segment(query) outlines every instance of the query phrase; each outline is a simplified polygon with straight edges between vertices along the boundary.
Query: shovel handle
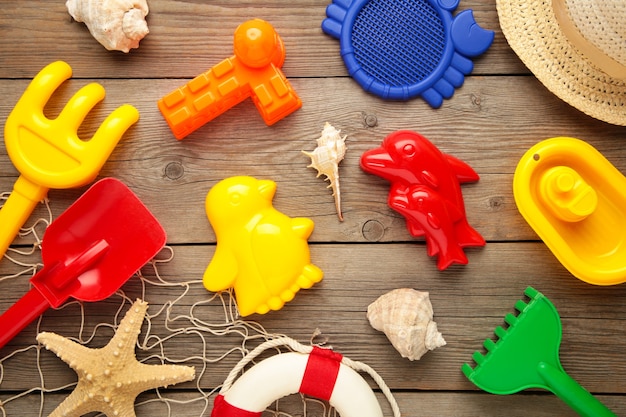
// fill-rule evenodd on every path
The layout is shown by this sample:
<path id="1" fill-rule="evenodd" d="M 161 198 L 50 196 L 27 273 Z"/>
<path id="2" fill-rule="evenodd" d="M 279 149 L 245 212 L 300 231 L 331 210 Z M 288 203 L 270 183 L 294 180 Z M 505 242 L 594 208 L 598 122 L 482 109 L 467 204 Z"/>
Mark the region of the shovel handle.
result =
<path id="1" fill-rule="evenodd" d="M 33 288 L 22 297 L 6 311 L 0 317 L 0 348 L 4 347 L 10 340 L 48 309 L 50 305 L 43 295 L 37 289 Z"/>
<path id="2" fill-rule="evenodd" d="M 616 417 L 616 415 L 584 388 L 580 385 L 566 373 L 564 371 L 544 362 L 540 362 L 538 366 L 538 372 L 550 388 L 550 390 L 581 416 L 586 417 Z"/>
<path id="3" fill-rule="evenodd" d="M 30 181 L 23 176 L 20 176 L 14 185 L 13 191 L 0 210 L 0 258 L 4 255 L 20 229 L 25 223 L 38 203 L 46 197 L 48 189 L 35 184 Z"/>

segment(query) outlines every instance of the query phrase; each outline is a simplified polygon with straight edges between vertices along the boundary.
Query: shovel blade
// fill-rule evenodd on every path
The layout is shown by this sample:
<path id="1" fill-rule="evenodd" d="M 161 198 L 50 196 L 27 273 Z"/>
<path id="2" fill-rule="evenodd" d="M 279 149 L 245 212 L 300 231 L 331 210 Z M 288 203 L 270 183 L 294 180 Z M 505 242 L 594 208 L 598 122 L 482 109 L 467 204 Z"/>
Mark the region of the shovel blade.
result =
<path id="1" fill-rule="evenodd" d="M 71 297 L 83 301 L 99 301 L 109 297 L 116 291 L 136 272 L 162 249 L 166 241 L 166 234 L 159 222 L 133 192 L 118 179 L 106 178 L 97 182 L 90 188 L 72 205 L 50 224 L 44 235 L 42 243 L 42 255 L 44 268 L 52 272 L 33 277 L 33 285 L 46 294 L 53 306 Z"/>

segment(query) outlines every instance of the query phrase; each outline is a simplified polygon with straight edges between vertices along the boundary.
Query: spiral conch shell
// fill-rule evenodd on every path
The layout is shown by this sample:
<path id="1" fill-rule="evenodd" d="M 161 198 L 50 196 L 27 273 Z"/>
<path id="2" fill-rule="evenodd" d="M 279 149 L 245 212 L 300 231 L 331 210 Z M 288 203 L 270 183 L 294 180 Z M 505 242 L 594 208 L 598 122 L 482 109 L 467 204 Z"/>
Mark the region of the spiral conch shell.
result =
<path id="1" fill-rule="evenodd" d="M 389 292 L 381 296 L 368 306 L 367 317 L 372 327 L 377 330 L 384 332 L 391 343 L 402 356 L 411 360 L 418 360 L 429 351 L 446 344 L 442 334 L 437 330 L 437 326 L 433 319 L 433 311 L 428 292 L 419 291 L 409 288 L 401 288 Z"/>
<path id="2" fill-rule="evenodd" d="M 145 18 L 149 11 L 146 0 L 67 0 L 66 6 L 71 16 L 78 22 L 84 22 L 94 38 L 108 50 L 118 50 L 127 53 L 132 48 L 138 48 L 140 40 L 144 38 L 149 32 Z"/>
<path id="3" fill-rule="evenodd" d="M 301 151 L 311 158 L 311 164 L 306 167 L 316 168 L 318 172 L 317 176 L 324 174 L 330 183 L 328 188 L 332 188 L 337 212 L 340 221 L 343 221 L 343 216 L 341 208 L 339 179 L 338 166 L 340 161 L 344 159 L 346 148 L 345 142 L 346 136 L 341 137 L 340 131 L 335 128 L 327 122 L 326 122 L 321 135 L 317 140 L 317 147 L 311 152 Z"/>

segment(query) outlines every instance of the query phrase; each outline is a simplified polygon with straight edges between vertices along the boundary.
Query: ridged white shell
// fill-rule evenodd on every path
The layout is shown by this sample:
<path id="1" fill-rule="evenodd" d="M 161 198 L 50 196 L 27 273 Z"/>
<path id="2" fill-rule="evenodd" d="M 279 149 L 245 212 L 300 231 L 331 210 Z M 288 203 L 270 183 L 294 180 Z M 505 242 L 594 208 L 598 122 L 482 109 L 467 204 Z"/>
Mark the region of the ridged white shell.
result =
<path id="1" fill-rule="evenodd" d="M 337 212 L 340 221 L 343 221 L 343 216 L 341 208 L 339 178 L 338 166 L 340 161 L 344 159 L 346 148 L 345 142 L 346 136 L 341 137 L 340 131 L 335 128 L 327 122 L 326 122 L 321 135 L 317 140 L 317 147 L 311 152 L 302 151 L 305 155 L 310 156 L 312 163 L 306 167 L 315 168 L 318 172 L 317 176 L 324 174 L 330 183 L 328 187 L 332 188 Z"/>
<path id="2" fill-rule="evenodd" d="M 372 327 L 377 330 L 384 332 L 387 337 L 394 347 L 402 356 L 411 360 L 417 360 L 429 351 L 446 344 L 442 334 L 437 330 L 437 326 L 433 319 L 433 311 L 428 292 L 423 292 L 408 288 L 401 288 L 386 293 L 368 306 L 367 317 Z"/>
<path id="3" fill-rule="evenodd" d="M 119 50 L 127 53 L 132 48 L 138 48 L 140 40 L 144 38 L 149 32 L 145 18 L 149 11 L 146 0 L 67 0 L 66 6 L 71 16 L 78 22 L 84 22 L 94 38 L 108 50 Z"/>

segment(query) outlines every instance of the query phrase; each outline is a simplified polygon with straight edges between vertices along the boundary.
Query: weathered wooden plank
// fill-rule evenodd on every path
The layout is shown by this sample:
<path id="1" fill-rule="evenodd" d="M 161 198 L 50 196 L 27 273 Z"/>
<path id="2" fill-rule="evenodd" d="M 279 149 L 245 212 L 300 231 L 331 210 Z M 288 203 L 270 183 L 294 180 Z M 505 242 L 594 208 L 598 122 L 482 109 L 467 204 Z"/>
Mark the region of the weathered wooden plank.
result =
<path id="1" fill-rule="evenodd" d="M 364 173 L 359 166 L 360 154 L 378 145 L 387 134 L 400 129 L 413 129 L 425 135 L 442 150 L 468 162 L 481 176 L 480 182 L 462 186 L 469 221 L 489 240 L 528 240 L 537 238 L 517 211 L 512 194 L 512 174 L 519 159 L 530 146 L 547 137 L 567 135 L 585 139 L 599 150 L 620 170 L 626 171 L 626 153 L 621 141 L 626 128 L 607 125 L 589 118 L 559 101 L 530 77 L 473 77 L 444 108 L 434 111 L 419 99 L 408 103 L 388 103 L 361 92 L 350 79 L 298 79 L 293 81 L 306 103 L 302 109 L 272 127 L 264 126 L 251 102 L 244 102 L 180 142 L 174 139 L 155 105 L 158 98 L 182 80 L 103 80 L 109 96 L 89 117 L 81 131 L 82 137 L 88 137 L 109 112 L 127 100 L 140 110 L 141 120 L 128 131 L 101 172 L 101 176 L 115 176 L 125 181 L 155 213 L 166 229 L 171 243 L 215 242 L 204 212 L 204 198 L 209 189 L 219 180 L 234 175 L 251 175 L 275 180 L 279 185 L 275 200 L 276 207 L 289 215 L 311 217 L 317 225 L 312 241 L 333 242 L 337 241 L 354 242 L 413 240 L 405 229 L 403 219 L 386 206 L 388 184 L 380 178 Z M 343 206 L 346 222 L 338 222 L 331 193 L 313 169 L 306 168 L 309 159 L 299 151 L 312 149 L 325 121 L 330 121 L 347 135 L 348 154 L 340 167 Z M 28 81 L 3 81 L 0 86 L 8 97 L 0 105 L 0 118 L 5 120 Z M 0 190 L 10 191 L 16 174 L 2 143 L 0 149 Z M 84 81 L 71 80 L 50 103 L 49 114 L 55 115 Z M 51 191 L 49 195 L 56 216 L 85 189 L 70 191 Z M 520 94 L 510 95 L 512 88 L 519 88 Z"/>
<path id="2" fill-rule="evenodd" d="M 325 8 L 331 2 L 324 0 L 299 0 L 295 2 L 284 0 L 265 1 L 262 5 L 257 2 L 201 1 L 177 1 L 151 0 L 148 21 L 150 33 L 140 44 L 140 48 L 127 54 L 115 51 L 107 51 L 92 38 L 84 24 L 73 22 L 63 2 L 47 2 L 24 4 L 4 0 L 0 3 L 3 12 L 0 16 L 0 28 L 2 36 L 0 78 L 30 78 L 53 59 L 63 59 L 75 67 L 75 75 L 80 78 L 155 78 L 194 77 L 233 54 L 232 33 L 240 23 L 253 18 L 265 19 L 273 24 L 284 41 L 287 57 L 283 70 L 290 77 L 346 76 L 347 72 L 339 55 L 339 42 L 322 32 L 320 25 L 325 16 Z M 479 74 L 521 73 L 527 71 L 510 49 L 500 31 L 495 4 L 477 0 L 465 0 L 458 10 L 472 8 L 479 25 L 497 32 L 494 43 L 486 55 L 476 60 L 475 72 Z"/>
<path id="3" fill-rule="evenodd" d="M 107 114 L 126 101 L 138 107 L 142 119 L 129 130 L 99 175 L 118 177 L 127 183 L 164 224 L 175 258 L 158 266 L 164 281 L 159 286 L 133 278 L 122 289 L 130 300 L 140 296 L 150 302 L 151 327 L 144 325 L 141 341 L 152 342 L 170 335 L 162 307 L 172 302 L 169 328 L 189 331 L 150 349 L 136 349 L 140 359 L 158 353 L 197 367 L 204 396 L 221 383 L 241 355 L 237 351 L 214 363 L 224 352 L 242 345 L 241 331 L 258 337 L 260 325 L 269 332 L 285 334 L 307 344 L 317 328 L 336 350 L 377 370 L 395 392 L 404 415 L 475 416 L 575 415 L 552 394 L 536 391 L 503 397 L 483 393 L 466 380 L 459 368 L 483 345 L 530 284 L 547 295 L 555 304 L 563 321 L 562 364 L 568 372 L 619 415 L 626 414 L 626 376 L 624 326 L 626 291 L 623 286 L 601 287 L 588 285 L 569 275 L 517 212 L 511 188 L 514 169 L 522 154 L 540 139 L 561 135 L 578 137 L 591 143 L 621 171 L 626 172 L 625 128 L 609 125 L 583 115 L 548 92 L 529 72 L 510 49 L 499 28 L 494 1 L 464 0 L 458 9 L 472 8 L 480 26 L 497 31 L 493 47 L 475 62 L 474 72 L 441 109 L 433 110 L 421 98 L 407 102 L 386 102 L 364 92 L 348 76 L 339 55 L 339 43 L 321 32 L 320 25 L 329 0 L 255 1 L 150 0 L 149 34 L 131 54 L 105 51 L 91 36 L 84 25 L 72 21 L 63 2 L 0 2 L 0 92 L 0 121 L 4 122 L 31 78 L 47 63 L 62 58 L 74 67 L 74 79 L 64 84 L 46 108 L 46 115 L 55 116 L 75 91 L 92 80 L 104 84 L 108 97 L 92 111 L 79 134 L 88 138 Z M 222 178 L 242 174 L 273 179 L 279 184 L 274 206 L 288 215 L 310 217 L 317 224 L 311 239 L 311 259 L 325 271 L 325 279 L 276 312 L 239 321 L 230 334 L 222 334 L 228 319 L 221 303 L 202 287 L 200 279 L 215 250 L 215 236 L 204 212 L 204 198 L 209 188 Z M 388 183 L 359 169 L 360 154 L 378 144 L 386 135 L 398 129 L 414 129 L 432 140 L 440 149 L 469 163 L 481 176 L 480 182 L 462 186 L 469 221 L 488 241 L 486 248 L 467 249 L 470 264 L 437 271 L 436 260 L 427 256 L 423 240 L 410 238 L 402 218 L 386 206 Z M 232 33 L 237 24 L 255 16 L 272 22 L 285 42 L 287 57 L 283 70 L 304 102 L 303 108 L 271 127 L 265 126 L 251 102 L 246 101 L 178 143 L 155 106 L 157 99 L 232 54 Z M 39 416 L 40 398 L 37 392 L 5 404 L 12 395 L 41 386 L 51 390 L 77 380 L 73 371 L 51 353 L 36 347 L 7 358 L 11 351 L 33 345 L 38 328 L 78 337 L 94 348 L 106 344 L 113 332 L 109 325 L 125 312 L 118 294 L 103 302 L 86 304 L 84 324 L 78 303 L 45 314 L 40 323 L 31 325 L 0 352 L 0 408 L 8 415 Z M 366 307 L 382 293 L 401 286 L 430 291 L 436 321 L 448 344 L 413 363 L 400 357 L 383 334 L 370 327 L 365 316 Z M 347 133 L 348 153 L 340 168 L 345 223 L 337 220 L 332 197 L 300 151 L 312 149 L 325 120 Z M 208 415 L 212 396 L 207 404 L 202 400 L 181 404 L 151 403 L 138 407 L 138 415 L 177 415 Z M 0 280 L 0 312 L 30 288 L 27 275 Z M 88 187 L 75 190 L 51 190 L 49 196 L 53 219 Z M 10 191 L 17 174 L 0 141 L 0 192 Z M 170 399 L 184 401 L 202 397 L 192 382 L 162 391 Z M 304 415 L 300 398 L 293 397 L 281 402 L 281 408 L 294 415 Z M 48 393 L 41 414 L 47 415 L 67 393 Z M 0 260 L 0 278 L 26 269 L 4 259 Z M 30 255 L 9 254 L 19 261 L 32 265 L 40 260 L 38 251 Z M 318 403 L 307 403 L 307 416 L 326 415 Z M 41 204 L 28 222 L 50 216 Z M 220 335 L 196 331 L 207 322 Z M 155 283 L 154 270 L 144 267 L 144 277 Z M 15 240 L 26 250 L 33 236 Z M 43 382 L 36 365 L 38 359 L 45 372 Z M 198 322 L 187 318 L 193 307 Z M 391 415 L 379 392 L 385 415 Z M 140 401 L 155 397 L 150 394 L 141 396 Z"/>
<path id="4" fill-rule="evenodd" d="M 344 181 L 342 194 L 345 222 L 338 221 L 331 193 L 320 179 L 316 179 L 314 172 L 305 171 L 306 162 L 300 166 L 301 172 L 296 176 L 259 176 L 277 181 L 278 189 L 274 202 L 275 208 L 292 217 L 309 217 L 315 222 L 316 228 L 308 241 L 315 242 L 383 242 L 406 241 L 423 242 L 423 238 L 413 238 L 406 229 L 405 220 L 386 205 L 388 185 L 374 178 L 370 179 L 360 172 L 363 183 Z M 123 180 L 141 199 L 148 206 L 165 228 L 170 243 L 215 243 L 215 235 L 204 210 L 204 199 L 211 186 L 217 183 L 217 179 L 187 183 L 183 185 L 158 178 L 155 183 L 139 175 L 130 177 L 120 176 Z M 464 187 L 464 195 L 469 222 L 487 239 L 499 241 L 521 239 L 537 239 L 535 234 L 518 214 L 509 185 L 511 177 L 507 175 L 486 175 L 481 179 L 480 188 L 476 185 Z M 65 191 L 51 190 L 48 195 L 54 218 L 73 203 L 87 187 L 76 190 Z M 40 217 L 49 217 L 46 208 L 40 204 L 27 223 L 28 227 Z M 0 178 L 0 187 L 5 190 L 11 190 L 15 177 Z M 31 237 L 24 239 L 17 239 L 15 243 L 28 243 L 32 241 Z M 115 169 L 111 176 L 120 177 Z"/>
<path id="5" fill-rule="evenodd" d="M 540 243 L 492 243 L 483 249 L 470 252 L 470 265 L 453 267 L 445 272 L 437 272 L 433 260 L 426 256 L 423 245 L 399 244 L 338 245 L 320 244 L 312 245 L 312 261 L 325 270 L 325 279 L 311 289 L 302 291 L 280 311 L 248 317 L 246 321 L 259 322 L 268 332 L 285 334 L 306 344 L 318 328 L 335 349 L 350 358 L 368 363 L 395 389 L 444 390 L 466 390 L 475 388 L 461 374 L 460 365 L 471 360 L 471 353 L 482 348 L 483 340 L 493 337 L 493 328 L 504 324 L 503 315 L 514 312 L 515 301 L 524 298 L 523 290 L 530 285 L 543 292 L 555 304 L 563 321 L 562 363 L 571 375 L 592 392 L 609 393 L 626 393 L 625 342 L 616 336 L 622 332 L 626 307 L 623 302 L 626 289 L 620 286 L 607 288 L 588 285 L 570 276 Z M 379 296 L 393 288 L 410 287 L 430 292 L 437 323 L 448 344 L 413 363 L 400 357 L 383 334 L 371 328 L 365 316 L 367 306 Z M 152 305 L 148 313 L 155 314 L 163 304 L 177 300 L 171 316 L 188 315 L 192 304 L 210 299 L 210 294 L 198 282 L 213 253 L 214 246 L 175 246 L 173 261 L 159 265 L 160 274 L 170 286 L 146 285 L 145 291 L 136 278 L 122 287 L 128 298 L 143 297 Z M 206 344 L 195 334 L 189 333 L 164 344 L 168 357 L 179 359 L 195 356 L 214 358 L 242 343 L 235 333 L 228 336 L 206 336 Z M 33 351 L 5 365 L 3 389 L 27 389 L 38 381 Z M 80 328 L 80 311 L 75 304 L 64 309 L 46 312 L 40 328 L 75 336 Z M 119 296 L 103 302 L 87 304 L 84 338 L 88 338 L 97 322 L 111 323 L 120 308 Z M 41 352 L 50 385 L 58 386 L 72 381 L 74 373 L 52 354 Z M 28 288 L 27 280 L 22 277 L 1 283 L 0 307 L 3 311 Z M 201 384 L 206 387 L 217 386 L 236 362 L 236 354 L 217 364 L 210 364 Z M 198 319 L 217 325 L 226 321 L 221 303 L 214 299 L 205 306 L 197 306 L 194 311 Z M 4 354 L 33 343 L 37 327 L 30 326 L 3 350 Z M 99 330 L 90 346 L 103 346 L 112 334 L 109 328 Z M 163 337 L 168 335 L 160 316 L 153 318 L 152 334 Z M 172 328 L 194 327 L 186 318 L 171 323 Z M 185 287 L 179 284 L 191 280 L 195 281 L 181 299 Z M 145 276 L 152 277 L 150 268 L 144 268 Z M 158 352 L 138 352 L 140 357 Z M 191 365 L 200 366 L 198 360 L 190 360 Z M 594 359 L 592 366 L 588 360 L 592 351 Z"/>
<path id="6" fill-rule="evenodd" d="M 485 394 L 450 392 L 396 392 L 394 396 L 403 415 L 410 416 L 471 417 L 479 415 L 486 417 L 499 417 L 505 414 L 512 417 L 525 417 L 529 415 L 540 417 L 552 417 L 556 415 L 564 417 L 574 417 L 578 415 L 556 397 L 547 393 L 518 394 L 503 396 Z M 135 408 L 138 417 L 149 416 L 208 416 L 212 407 L 214 395 L 205 400 L 197 393 L 161 391 L 160 395 L 164 398 L 161 402 L 152 391 L 138 397 Z M 66 394 L 48 394 L 42 408 L 43 412 L 39 413 L 41 404 L 38 394 L 32 394 L 8 403 L 4 406 L 7 415 L 18 415 L 28 417 L 37 417 L 49 414 L 64 398 Z M 328 405 L 311 398 L 302 399 L 298 394 L 283 398 L 277 405 L 272 405 L 271 410 L 278 408 L 279 412 L 295 416 L 328 416 Z M 598 394 L 597 398 L 618 415 L 624 414 L 626 407 L 623 397 Z M 385 416 L 392 416 L 391 410 L 382 394 L 376 393 Z M 270 417 L 276 415 L 270 411 L 263 413 L 263 417 Z M 0 400 L 5 400 L 8 396 L 0 396 Z"/>

